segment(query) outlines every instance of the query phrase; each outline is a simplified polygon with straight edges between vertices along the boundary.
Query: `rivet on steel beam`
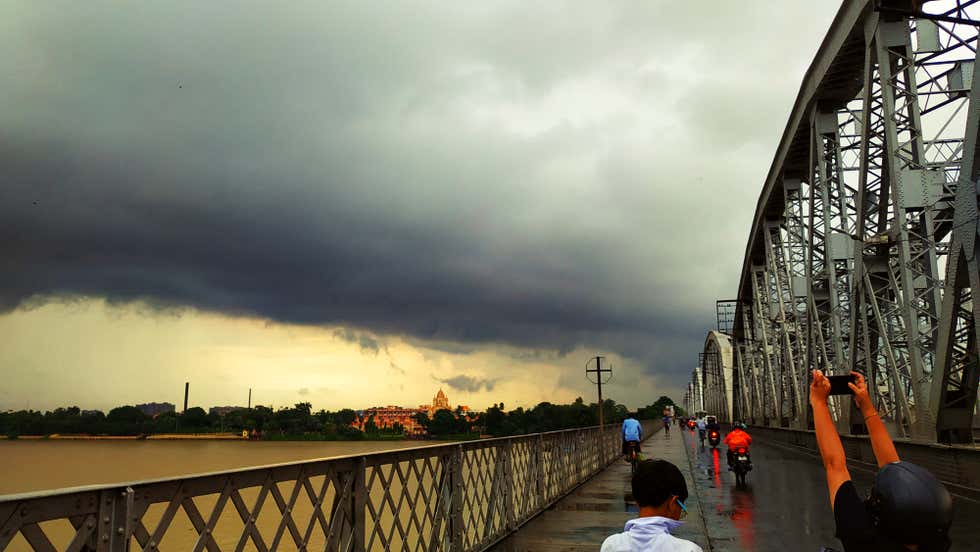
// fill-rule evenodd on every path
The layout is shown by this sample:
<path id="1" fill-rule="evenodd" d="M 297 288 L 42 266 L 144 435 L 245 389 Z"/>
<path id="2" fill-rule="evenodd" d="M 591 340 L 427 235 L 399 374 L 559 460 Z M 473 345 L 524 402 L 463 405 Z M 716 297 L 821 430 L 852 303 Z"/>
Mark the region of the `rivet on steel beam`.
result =
<path id="1" fill-rule="evenodd" d="M 103 520 L 105 524 L 110 522 L 110 517 L 106 516 L 105 516 Z"/>
<path id="2" fill-rule="evenodd" d="M 122 535 L 124 533 L 124 529 L 122 527 L 118 527 L 120 528 L 117 528 L 117 534 Z"/>
<path id="3" fill-rule="evenodd" d="M 102 540 L 104 541 L 108 541 L 109 539 L 108 535 L 103 535 Z"/>
<path id="4" fill-rule="evenodd" d="M 89 520 L 87 524 L 88 527 L 91 528 L 95 526 L 95 521 L 93 520 Z"/>

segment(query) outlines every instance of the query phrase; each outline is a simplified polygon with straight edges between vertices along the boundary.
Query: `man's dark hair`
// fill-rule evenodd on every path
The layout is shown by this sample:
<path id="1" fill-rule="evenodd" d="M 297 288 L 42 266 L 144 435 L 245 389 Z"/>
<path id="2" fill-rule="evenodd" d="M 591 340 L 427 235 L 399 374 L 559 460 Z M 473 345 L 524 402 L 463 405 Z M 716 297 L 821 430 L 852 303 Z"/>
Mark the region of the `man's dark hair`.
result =
<path id="1" fill-rule="evenodd" d="M 632 479 L 632 490 L 633 496 L 639 506 L 659 506 L 668 500 L 672 496 L 677 496 L 680 501 L 685 501 L 688 497 L 688 491 L 683 475 L 675 465 L 665 460 L 646 460 L 638 463 Z"/>

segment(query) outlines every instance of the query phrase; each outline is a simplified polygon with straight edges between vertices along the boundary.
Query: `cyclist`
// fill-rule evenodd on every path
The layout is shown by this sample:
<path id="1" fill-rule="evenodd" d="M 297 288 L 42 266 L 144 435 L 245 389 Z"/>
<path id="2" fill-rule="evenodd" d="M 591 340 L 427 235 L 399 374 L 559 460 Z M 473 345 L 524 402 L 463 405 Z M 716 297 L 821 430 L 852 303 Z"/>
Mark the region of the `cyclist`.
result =
<path id="1" fill-rule="evenodd" d="M 622 435 L 623 441 L 622 448 L 622 452 L 628 462 L 629 456 L 632 448 L 634 448 L 638 454 L 640 451 L 640 442 L 642 439 L 642 429 L 639 422 L 635 418 L 633 414 L 629 413 L 623 422 L 622 427 Z"/>
<path id="2" fill-rule="evenodd" d="M 734 453 L 735 449 L 740 448 L 748 449 L 752 442 L 751 436 L 747 432 L 747 426 L 742 422 L 734 422 L 732 431 L 725 436 L 724 443 L 728 446 L 727 455 L 728 468 L 731 472 L 734 458 Z"/>
<path id="3" fill-rule="evenodd" d="M 671 420 L 670 416 L 666 415 L 665 415 L 662 420 L 663 421 L 664 429 L 666 434 L 669 435 L 670 430 Z"/>
<path id="4" fill-rule="evenodd" d="M 704 440 L 706 436 L 707 424 L 705 419 L 703 416 L 699 416 L 696 422 L 696 426 L 698 431 L 700 441 L 703 447 Z"/>
<path id="5" fill-rule="evenodd" d="M 827 405 L 831 384 L 820 370 L 813 370 L 810 394 L 817 444 L 825 467 L 830 499 L 836 521 L 836 535 L 848 552 L 886 550 L 947 551 L 951 545 L 948 534 L 952 519 L 952 499 L 945 487 L 928 471 L 912 463 L 901 461 L 886 428 L 871 402 L 864 378 L 861 374 L 853 371 L 854 381 L 848 385 L 862 414 L 879 469 L 868 499 L 862 500 L 850 478 L 844 450 Z"/>

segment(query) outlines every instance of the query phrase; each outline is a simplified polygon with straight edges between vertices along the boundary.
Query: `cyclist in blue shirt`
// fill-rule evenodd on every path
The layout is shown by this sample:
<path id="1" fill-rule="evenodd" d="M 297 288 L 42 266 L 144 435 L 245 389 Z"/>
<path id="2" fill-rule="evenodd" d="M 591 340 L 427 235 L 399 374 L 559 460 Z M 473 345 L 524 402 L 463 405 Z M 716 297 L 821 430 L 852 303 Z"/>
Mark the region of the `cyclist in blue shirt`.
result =
<path id="1" fill-rule="evenodd" d="M 629 456 L 631 444 L 635 447 L 636 451 L 640 453 L 640 442 L 642 439 L 642 429 L 640 424 L 634 417 L 631 412 L 623 422 L 622 429 L 622 435 L 623 439 L 622 448 L 622 452 L 624 456 Z"/>

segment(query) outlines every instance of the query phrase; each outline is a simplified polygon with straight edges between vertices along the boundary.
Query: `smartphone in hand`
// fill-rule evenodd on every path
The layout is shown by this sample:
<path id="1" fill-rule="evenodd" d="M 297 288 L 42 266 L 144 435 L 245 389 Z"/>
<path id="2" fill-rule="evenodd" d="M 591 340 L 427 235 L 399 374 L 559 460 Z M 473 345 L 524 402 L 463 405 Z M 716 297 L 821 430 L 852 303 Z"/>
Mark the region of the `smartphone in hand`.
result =
<path id="1" fill-rule="evenodd" d="M 832 375 L 827 377 L 831 384 L 830 395 L 842 395 L 853 394 L 853 391 L 849 388 L 848 383 L 852 383 L 855 382 L 855 376 L 851 374 L 844 375 Z"/>

